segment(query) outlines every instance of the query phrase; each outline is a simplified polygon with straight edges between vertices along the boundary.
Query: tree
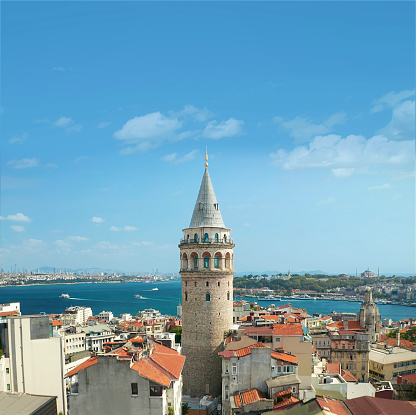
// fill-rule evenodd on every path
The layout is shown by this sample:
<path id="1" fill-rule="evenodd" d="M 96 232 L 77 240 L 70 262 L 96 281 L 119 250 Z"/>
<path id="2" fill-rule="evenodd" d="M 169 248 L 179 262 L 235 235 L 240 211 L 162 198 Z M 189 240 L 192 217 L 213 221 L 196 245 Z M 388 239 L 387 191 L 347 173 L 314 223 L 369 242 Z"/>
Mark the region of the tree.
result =
<path id="1" fill-rule="evenodd" d="M 169 332 L 175 333 L 175 343 L 177 343 L 181 344 L 182 327 L 180 326 L 174 328 Z"/>
<path id="2" fill-rule="evenodd" d="M 182 415 L 186 415 L 189 411 L 190 407 L 189 407 L 188 403 L 182 403 Z"/>

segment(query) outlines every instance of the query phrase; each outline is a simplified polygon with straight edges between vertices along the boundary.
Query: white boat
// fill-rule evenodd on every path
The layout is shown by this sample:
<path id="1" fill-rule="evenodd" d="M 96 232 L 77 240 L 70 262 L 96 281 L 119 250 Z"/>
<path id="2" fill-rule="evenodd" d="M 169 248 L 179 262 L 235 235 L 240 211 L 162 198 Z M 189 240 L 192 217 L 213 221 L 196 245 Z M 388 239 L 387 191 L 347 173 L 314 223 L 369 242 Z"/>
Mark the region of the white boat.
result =
<path id="1" fill-rule="evenodd" d="M 159 289 L 157 288 L 153 288 L 152 291 L 157 291 Z"/>
<path id="2" fill-rule="evenodd" d="M 298 298 L 298 300 L 315 300 L 315 298 L 310 296 L 306 294 L 302 294 L 304 295 L 300 295 Z"/>
<path id="3" fill-rule="evenodd" d="M 258 301 L 281 301 L 282 298 L 279 296 L 268 295 L 268 296 L 264 297 L 260 297 L 259 296 Z"/>
<path id="4" fill-rule="evenodd" d="M 143 299 L 144 297 L 139 294 L 135 294 L 134 297 L 138 299 Z"/>
<path id="5" fill-rule="evenodd" d="M 63 293 L 58 297 L 66 299 L 70 299 L 70 295 L 66 293 Z"/>

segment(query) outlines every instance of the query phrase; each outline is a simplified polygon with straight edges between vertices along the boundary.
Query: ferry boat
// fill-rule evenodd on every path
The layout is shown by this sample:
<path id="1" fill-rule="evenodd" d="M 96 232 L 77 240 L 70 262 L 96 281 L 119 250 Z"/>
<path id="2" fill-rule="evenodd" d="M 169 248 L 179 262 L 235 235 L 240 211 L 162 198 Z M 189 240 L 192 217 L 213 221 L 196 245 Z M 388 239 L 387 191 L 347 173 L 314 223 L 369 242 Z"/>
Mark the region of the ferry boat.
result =
<path id="1" fill-rule="evenodd" d="M 306 294 L 302 294 L 304 295 L 301 295 L 296 299 L 301 300 L 315 300 L 315 297 L 312 297 Z"/>
<path id="2" fill-rule="evenodd" d="M 66 293 L 63 293 L 58 297 L 66 299 L 70 299 L 70 295 Z"/>
<path id="3" fill-rule="evenodd" d="M 277 301 L 281 301 L 282 297 L 278 296 L 269 295 L 265 297 L 260 297 L 259 296 L 258 301 L 272 301 L 270 300 Z"/>
<path id="4" fill-rule="evenodd" d="M 152 291 L 157 291 L 159 289 L 157 288 L 153 288 Z"/>
<path id="5" fill-rule="evenodd" d="M 139 294 L 135 294 L 134 297 L 138 299 L 143 299 L 144 297 Z"/>

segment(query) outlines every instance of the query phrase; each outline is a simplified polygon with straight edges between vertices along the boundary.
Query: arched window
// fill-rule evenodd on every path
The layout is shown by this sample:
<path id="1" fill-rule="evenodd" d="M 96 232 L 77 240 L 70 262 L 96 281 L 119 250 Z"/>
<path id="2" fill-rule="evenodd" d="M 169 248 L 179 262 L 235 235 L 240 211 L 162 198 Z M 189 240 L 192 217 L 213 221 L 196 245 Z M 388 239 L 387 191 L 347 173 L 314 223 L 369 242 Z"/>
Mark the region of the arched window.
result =
<path id="1" fill-rule="evenodd" d="M 224 242 L 227 242 L 227 237 L 225 233 L 224 236 Z"/>
<path id="2" fill-rule="evenodd" d="M 206 256 L 204 258 L 204 268 L 209 268 L 209 258 L 210 257 Z"/>
<path id="3" fill-rule="evenodd" d="M 208 233 L 205 233 L 204 236 L 204 242 L 209 242 L 209 237 Z"/>
<path id="4" fill-rule="evenodd" d="M 214 266 L 215 268 L 219 268 L 219 256 L 216 255 L 214 258 Z"/>
<path id="5" fill-rule="evenodd" d="M 230 292 L 227 292 L 227 300 L 230 300 Z"/>
<path id="6" fill-rule="evenodd" d="M 206 301 L 209 302 L 210 300 L 210 294 L 207 293 L 206 296 Z"/>
<path id="7" fill-rule="evenodd" d="M 187 241 L 189 244 L 189 233 L 187 236 Z"/>
<path id="8" fill-rule="evenodd" d="M 199 264 L 199 260 L 198 256 L 194 256 L 194 268 L 197 269 L 198 269 Z"/>
<path id="9" fill-rule="evenodd" d="M 220 286 L 220 282 L 218 280 L 218 286 Z"/>
<path id="10" fill-rule="evenodd" d="M 225 266 L 228 270 L 230 267 L 230 253 L 226 253 L 225 262 Z"/>
<path id="11" fill-rule="evenodd" d="M 188 301 L 188 294 L 189 293 L 185 292 L 185 301 Z"/>
<path id="12" fill-rule="evenodd" d="M 215 235 L 215 242 L 218 242 L 219 238 L 219 236 L 217 232 Z"/>
<path id="13" fill-rule="evenodd" d="M 198 234 L 194 234 L 194 240 L 197 244 L 199 241 Z"/>
<path id="14" fill-rule="evenodd" d="M 188 260 L 187 255 L 188 254 L 184 253 L 182 259 L 182 269 L 188 269 Z"/>
<path id="15" fill-rule="evenodd" d="M 209 282 L 207 280 L 206 285 L 208 288 L 209 286 Z"/>

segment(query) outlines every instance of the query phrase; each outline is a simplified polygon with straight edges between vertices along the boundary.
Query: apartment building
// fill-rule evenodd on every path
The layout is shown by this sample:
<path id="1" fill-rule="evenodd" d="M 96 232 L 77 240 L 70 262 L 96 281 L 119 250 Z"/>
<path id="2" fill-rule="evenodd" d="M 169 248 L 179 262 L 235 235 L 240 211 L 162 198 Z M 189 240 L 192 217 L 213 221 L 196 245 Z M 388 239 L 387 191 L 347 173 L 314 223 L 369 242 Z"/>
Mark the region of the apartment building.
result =
<path id="1" fill-rule="evenodd" d="M 62 322 L 66 325 L 70 326 L 83 325 L 87 323 L 89 317 L 93 317 L 92 309 L 89 307 L 79 306 L 74 307 L 69 307 L 63 312 L 62 317 Z"/>

